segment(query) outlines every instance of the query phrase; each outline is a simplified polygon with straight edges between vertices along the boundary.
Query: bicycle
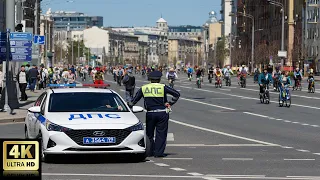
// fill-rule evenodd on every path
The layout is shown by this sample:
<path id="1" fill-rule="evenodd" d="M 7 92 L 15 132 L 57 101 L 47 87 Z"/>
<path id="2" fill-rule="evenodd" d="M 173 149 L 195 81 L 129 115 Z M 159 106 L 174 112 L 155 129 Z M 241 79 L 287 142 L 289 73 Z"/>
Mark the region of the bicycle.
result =
<path id="1" fill-rule="evenodd" d="M 221 78 L 219 75 L 218 77 L 216 77 L 215 87 L 218 88 L 218 87 L 221 88 L 222 87 L 222 83 Z"/>
<path id="2" fill-rule="evenodd" d="M 298 90 L 298 88 L 301 92 L 302 88 L 301 83 L 299 78 L 296 79 L 295 87 L 294 85 L 293 90 Z"/>
<path id="3" fill-rule="evenodd" d="M 291 97 L 289 87 L 288 85 L 285 85 L 282 91 L 280 91 L 279 96 L 279 106 L 282 107 L 284 106 L 284 103 L 286 107 L 290 107 L 291 105 Z"/>
<path id="4" fill-rule="evenodd" d="M 314 80 L 315 79 L 312 78 L 308 79 L 309 84 L 308 82 L 308 92 L 311 93 L 315 93 L 315 87 Z"/>
<path id="5" fill-rule="evenodd" d="M 201 77 L 197 77 L 197 81 L 196 84 L 198 88 L 201 88 Z"/>
<path id="6" fill-rule="evenodd" d="M 262 103 L 269 104 L 270 102 L 269 86 L 269 85 L 270 84 L 263 84 L 263 92 L 265 93 L 261 94 L 260 95 L 260 102 Z"/>
<path id="7" fill-rule="evenodd" d="M 242 75 L 240 78 L 240 84 L 242 88 L 246 88 L 246 75 Z"/>
<path id="8" fill-rule="evenodd" d="M 169 79 L 169 87 L 173 88 L 174 86 L 174 79 Z"/>
<path id="9" fill-rule="evenodd" d="M 226 78 L 225 76 L 226 82 L 226 86 L 231 86 L 231 78 L 227 76 Z"/>

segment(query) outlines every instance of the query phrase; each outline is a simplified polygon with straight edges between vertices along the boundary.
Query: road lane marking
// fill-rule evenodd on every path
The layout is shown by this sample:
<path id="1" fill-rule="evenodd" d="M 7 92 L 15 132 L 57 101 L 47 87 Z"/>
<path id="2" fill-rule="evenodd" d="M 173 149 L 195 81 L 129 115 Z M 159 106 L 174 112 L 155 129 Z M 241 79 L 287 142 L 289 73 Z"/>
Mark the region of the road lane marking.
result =
<path id="1" fill-rule="evenodd" d="M 193 158 L 163 158 L 161 159 L 168 160 L 193 160 Z"/>
<path id="2" fill-rule="evenodd" d="M 291 123 L 291 121 L 287 120 L 286 120 L 283 122 Z"/>
<path id="3" fill-rule="evenodd" d="M 152 178 L 169 178 L 167 179 L 174 178 L 179 178 L 198 179 L 202 179 L 202 177 L 200 176 L 179 176 L 161 175 L 137 175 L 119 174 L 84 174 L 66 173 L 42 173 L 43 176 L 82 176 L 99 177 L 135 177 Z"/>
<path id="4" fill-rule="evenodd" d="M 312 161 L 316 159 L 314 159 L 284 159 L 284 161 Z"/>
<path id="5" fill-rule="evenodd" d="M 171 122 L 182 125 L 196 129 L 197 129 L 205 131 L 214 133 L 227 136 L 236 138 L 245 140 L 261 144 L 277 146 L 281 146 L 279 145 L 267 142 L 257 140 L 249 138 L 244 137 L 231 134 L 219 131 L 214 130 L 193 125 L 182 122 L 176 120 L 170 119 Z"/>
<path id="6" fill-rule="evenodd" d="M 292 95 L 290 96 L 303 98 L 310 99 L 315 99 L 320 100 L 320 98 L 319 97 L 315 97 L 305 96 L 290 94 Z M 258 92 L 259 90 L 244 88 L 240 88 L 244 90 L 245 90 Z M 279 95 L 279 91 L 278 93 L 276 92 L 274 92 L 268 91 L 272 94 L 276 94 Z"/>
<path id="7" fill-rule="evenodd" d="M 320 155 L 320 153 L 314 153 L 312 154 L 319 155 Z"/>
<path id="8" fill-rule="evenodd" d="M 310 125 L 313 127 L 319 127 L 319 125 Z"/>
<path id="9" fill-rule="evenodd" d="M 174 134 L 172 133 L 167 133 L 167 141 L 174 141 Z"/>
<path id="10" fill-rule="evenodd" d="M 222 158 L 222 160 L 229 161 L 250 161 L 254 159 L 252 158 Z"/>
<path id="11" fill-rule="evenodd" d="M 257 114 L 248 112 L 244 112 L 242 113 L 251 115 L 265 118 L 270 118 L 268 116 Z"/>
<path id="12" fill-rule="evenodd" d="M 178 171 L 187 171 L 185 169 L 179 168 L 170 168 L 171 170 Z"/>
<path id="13" fill-rule="evenodd" d="M 192 88 L 192 89 L 200 91 L 209 92 L 219 94 L 235 97 L 242 98 L 250 99 L 259 101 L 260 100 L 259 98 L 255 98 L 243 96 L 230 94 L 220 92 L 212 91 L 204 89 L 200 89 Z M 309 106 L 297 104 L 291 104 L 291 106 L 303 107 L 305 108 L 316 109 L 320 110 L 320 108 L 318 107 Z M 183 86 L 179 86 L 179 87 L 191 89 L 190 87 Z M 273 103 L 278 103 L 278 101 L 269 101 Z"/>
<path id="14" fill-rule="evenodd" d="M 311 152 L 309 150 L 297 149 L 296 148 L 297 151 L 302 152 Z"/>
<path id="15" fill-rule="evenodd" d="M 162 163 L 155 163 L 155 165 L 163 167 L 168 167 L 169 165 Z"/>
<path id="16" fill-rule="evenodd" d="M 185 98 L 180 97 L 180 99 L 192 102 L 195 102 L 201 104 L 210 106 L 219 108 L 224 109 L 230 110 L 234 110 L 236 109 L 221 106 L 217 105 L 215 105 L 211 104 L 198 101 Z"/>
<path id="17" fill-rule="evenodd" d="M 192 173 L 186 173 L 193 176 L 203 176 L 203 174 L 195 172 L 190 172 Z"/>
<path id="18" fill-rule="evenodd" d="M 267 175 L 220 175 L 212 174 L 208 174 L 204 176 L 218 177 L 264 177 Z"/>
<path id="19" fill-rule="evenodd" d="M 294 147 L 285 146 L 282 146 L 282 148 L 291 149 Z"/>
<path id="20" fill-rule="evenodd" d="M 304 126 L 309 126 L 309 124 L 305 123 L 306 124 L 301 124 Z"/>
<path id="21" fill-rule="evenodd" d="M 221 144 L 213 145 L 197 144 L 167 144 L 167 146 L 172 147 L 260 147 L 271 146 L 273 147 L 274 145 L 255 144 Z M 276 145 L 277 147 L 279 146 L 277 145 Z"/>

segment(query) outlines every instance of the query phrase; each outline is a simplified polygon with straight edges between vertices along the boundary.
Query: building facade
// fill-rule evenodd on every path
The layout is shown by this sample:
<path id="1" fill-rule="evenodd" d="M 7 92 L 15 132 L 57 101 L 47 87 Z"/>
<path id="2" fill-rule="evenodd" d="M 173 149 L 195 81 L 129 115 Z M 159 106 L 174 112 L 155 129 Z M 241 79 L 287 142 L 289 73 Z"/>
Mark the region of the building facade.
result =
<path id="1" fill-rule="evenodd" d="M 171 38 L 179 38 L 177 37 L 184 38 L 189 38 L 197 40 L 201 39 L 203 29 L 202 26 L 195 26 L 188 25 L 184 26 L 169 26 L 168 33 L 168 37 Z"/>
<path id="2" fill-rule="evenodd" d="M 304 10 L 303 13 L 306 20 L 304 24 L 305 34 L 303 34 L 303 35 L 305 42 L 304 47 L 305 45 L 307 57 L 303 63 L 309 66 L 314 68 L 317 73 L 320 73 L 320 20 L 320 2 L 316 0 L 308 0 L 304 6 Z"/>
<path id="3" fill-rule="evenodd" d="M 156 64 L 163 65 L 167 64 L 168 50 L 168 30 L 169 28 L 167 22 L 161 17 L 156 23 L 156 27 L 112 27 L 111 29 L 117 32 L 127 33 L 131 35 L 138 36 L 140 41 L 147 43 L 148 46 L 147 51 L 147 57 L 148 65 L 154 65 Z"/>
<path id="4" fill-rule="evenodd" d="M 254 49 L 255 55 L 254 59 L 255 61 L 254 66 L 262 64 L 276 63 L 277 66 L 287 66 L 292 68 L 298 61 L 298 59 L 293 58 L 294 50 L 294 44 L 296 27 L 297 22 L 296 18 L 298 14 L 293 14 L 300 11 L 293 9 L 296 7 L 294 3 L 299 1 L 291 0 L 273 0 L 278 3 L 279 3 L 283 6 L 284 10 L 285 19 L 284 36 L 284 51 L 287 51 L 287 58 L 278 57 L 278 51 L 281 50 L 282 28 L 282 8 L 269 3 L 268 1 L 245 0 L 239 1 L 238 6 L 238 12 L 241 12 L 245 14 L 252 15 L 254 18 L 254 22 L 255 30 L 254 34 L 255 40 Z M 241 46 L 239 46 L 247 51 L 251 53 L 252 33 L 252 23 L 251 19 L 242 16 L 238 16 L 238 33 Z M 248 60 L 248 64 L 250 64 L 252 60 Z"/>
<path id="5" fill-rule="evenodd" d="M 227 42 L 225 45 L 226 50 L 227 49 L 231 47 L 228 47 L 229 41 L 232 41 L 232 36 L 235 34 L 232 34 L 232 29 L 234 29 L 233 25 L 234 27 L 233 17 L 230 16 L 230 14 L 233 10 L 233 8 L 234 0 L 221 0 L 221 8 L 222 8 L 220 12 L 221 16 L 221 36 L 225 38 Z M 224 61 L 223 65 L 229 65 L 231 64 L 231 60 L 230 56 L 226 55 Z"/>
<path id="6" fill-rule="evenodd" d="M 53 13 L 52 14 L 53 20 L 55 23 L 55 30 L 60 31 L 67 30 L 68 27 L 71 31 L 76 30 L 76 31 L 83 30 L 87 28 L 95 26 L 99 27 L 103 27 L 103 17 L 99 16 L 89 16 L 83 13 L 77 12 L 57 11 Z"/>
<path id="7" fill-rule="evenodd" d="M 179 37 L 175 38 L 171 37 L 173 38 L 169 38 L 168 43 L 168 64 L 171 66 L 178 65 L 190 65 L 192 66 L 201 64 L 201 41 L 195 40 L 194 39 L 180 38 Z"/>
<path id="8" fill-rule="evenodd" d="M 45 45 L 40 45 L 41 64 L 43 64 L 47 66 L 48 67 L 52 66 L 55 62 L 53 62 L 54 44 L 55 44 L 54 39 L 54 27 L 53 29 L 54 24 L 52 18 L 51 20 L 51 16 L 43 15 L 41 15 L 40 20 L 40 25 L 39 30 L 40 30 L 39 34 L 45 36 Z"/>

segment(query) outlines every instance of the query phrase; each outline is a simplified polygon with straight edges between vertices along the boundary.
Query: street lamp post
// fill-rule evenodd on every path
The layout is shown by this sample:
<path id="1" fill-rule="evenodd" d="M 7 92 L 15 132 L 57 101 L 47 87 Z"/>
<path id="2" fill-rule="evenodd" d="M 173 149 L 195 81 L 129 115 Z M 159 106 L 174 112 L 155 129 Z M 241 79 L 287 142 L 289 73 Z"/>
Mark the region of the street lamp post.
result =
<path id="1" fill-rule="evenodd" d="M 282 23 L 281 38 L 281 51 L 284 51 L 284 24 L 285 20 L 284 9 L 284 5 L 282 3 L 272 0 L 267 0 L 270 4 L 280 7 L 281 7 L 282 19 Z M 283 67 L 283 57 L 282 59 L 282 62 L 281 63 Z"/>

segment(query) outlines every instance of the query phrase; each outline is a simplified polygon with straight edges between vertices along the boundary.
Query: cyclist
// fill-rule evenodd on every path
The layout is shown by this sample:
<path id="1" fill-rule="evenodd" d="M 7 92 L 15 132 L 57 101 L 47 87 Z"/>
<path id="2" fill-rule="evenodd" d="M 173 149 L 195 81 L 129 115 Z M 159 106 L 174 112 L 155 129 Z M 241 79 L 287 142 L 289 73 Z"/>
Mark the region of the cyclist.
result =
<path id="1" fill-rule="evenodd" d="M 193 70 L 191 67 L 192 66 L 188 67 L 187 74 L 188 72 L 188 79 L 190 80 L 192 78 Z"/>
<path id="2" fill-rule="evenodd" d="M 285 97 L 285 94 L 284 89 L 285 91 L 287 86 L 291 86 L 292 83 L 291 82 L 290 75 L 289 77 L 289 72 L 287 71 L 285 72 L 281 75 L 279 77 L 279 81 L 281 85 L 279 88 L 280 88 L 280 95 L 281 93 L 282 97 Z"/>
<path id="3" fill-rule="evenodd" d="M 226 80 L 227 83 L 229 79 L 230 83 L 231 81 L 230 74 L 233 75 L 233 71 L 230 69 L 230 65 L 229 67 L 228 65 L 224 72 L 223 75 L 224 73 L 224 77 Z"/>
<path id="4" fill-rule="evenodd" d="M 263 86 L 265 85 L 269 85 L 273 80 L 271 74 L 268 73 L 268 69 L 266 67 L 263 72 L 259 75 L 258 82 L 258 83 L 260 87 L 260 96 L 264 93 L 264 89 Z"/>
<path id="5" fill-rule="evenodd" d="M 211 78 L 213 78 L 214 71 L 214 67 L 212 65 L 208 70 L 208 80 Z"/>
<path id="6" fill-rule="evenodd" d="M 244 80 L 246 77 L 247 73 L 247 69 L 244 64 L 243 66 L 242 64 L 242 68 L 240 70 L 240 81 L 241 83 L 243 79 Z"/>
<path id="7" fill-rule="evenodd" d="M 174 82 L 177 77 L 178 79 L 178 77 L 174 69 L 175 68 L 170 68 L 169 72 L 167 72 L 166 77 L 168 80 L 170 85 L 171 81 L 173 84 L 173 80 Z"/>
<path id="8" fill-rule="evenodd" d="M 202 72 L 199 66 L 198 68 L 196 65 L 195 70 L 196 68 L 196 76 L 197 80 L 199 78 L 201 78 L 202 74 Z"/>
<path id="9" fill-rule="evenodd" d="M 308 82 L 309 90 L 311 88 L 312 84 L 311 84 L 314 80 L 313 74 L 313 70 L 314 69 L 310 68 L 309 74 L 307 82 Z"/>
<path id="10" fill-rule="evenodd" d="M 279 79 L 281 75 L 281 70 L 280 72 L 279 67 L 276 67 L 276 71 L 273 72 L 273 81 L 274 79 L 273 86 L 275 91 L 276 89 L 276 84 L 278 83 L 279 86 Z"/>
<path id="11" fill-rule="evenodd" d="M 214 71 L 216 79 L 216 83 L 218 83 L 218 79 L 219 81 L 222 75 L 222 72 L 219 66 L 218 65 Z"/>
<path id="12" fill-rule="evenodd" d="M 298 81 L 301 82 L 302 76 L 301 72 L 298 67 L 297 69 L 296 67 L 296 70 L 294 72 L 295 88 L 297 88 L 298 82 L 297 84 Z"/>

